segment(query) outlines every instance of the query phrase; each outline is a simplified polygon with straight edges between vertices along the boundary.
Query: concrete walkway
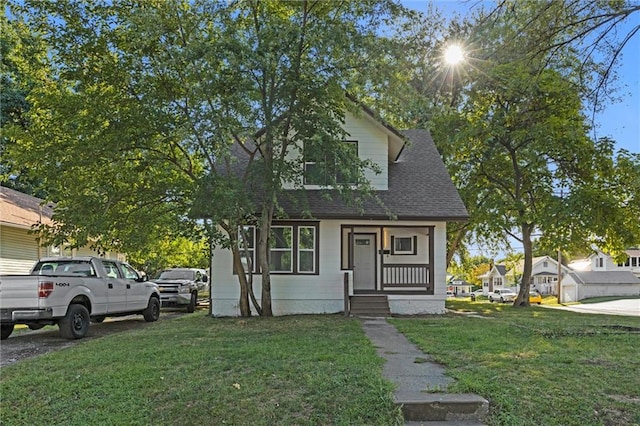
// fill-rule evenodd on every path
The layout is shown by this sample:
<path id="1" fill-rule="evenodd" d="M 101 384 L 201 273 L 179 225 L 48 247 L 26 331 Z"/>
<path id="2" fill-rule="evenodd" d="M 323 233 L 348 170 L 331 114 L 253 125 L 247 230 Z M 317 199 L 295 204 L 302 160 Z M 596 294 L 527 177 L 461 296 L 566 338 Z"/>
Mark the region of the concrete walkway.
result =
<path id="1" fill-rule="evenodd" d="M 394 394 L 395 403 L 401 407 L 407 425 L 482 425 L 481 420 L 488 412 L 488 401 L 474 394 L 448 394 L 447 388 L 454 380 L 446 374 L 444 368 L 433 361 L 432 357 L 423 352 L 383 318 L 366 318 L 362 319 L 363 330 L 376 348 L 379 356 L 386 360 L 383 370 L 383 376 L 397 385 Z"/>

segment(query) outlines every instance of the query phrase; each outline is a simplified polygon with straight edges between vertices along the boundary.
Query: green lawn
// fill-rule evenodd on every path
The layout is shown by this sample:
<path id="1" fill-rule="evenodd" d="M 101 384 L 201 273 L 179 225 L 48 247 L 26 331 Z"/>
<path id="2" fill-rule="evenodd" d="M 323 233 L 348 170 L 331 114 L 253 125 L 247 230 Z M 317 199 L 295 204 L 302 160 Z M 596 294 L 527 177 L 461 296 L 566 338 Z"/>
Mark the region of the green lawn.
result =
<path id="1" fill-rule="evenodd" d="M 449 300 L 446 307 L 463 313 L 427 318 L 395 319 L 390 321 L 411 340 L 446 366 L 449 373 L 458 380 L 449 390 L 456 392 L 473 392 L 487 398 L 491 404 L 489 424 L 502 425 L 640 425 L 640 318 L 581 314 L 536 306 L 529 308 L 514 308 L 510 305 L 491 304 L 487 301 L 476 302 Z"/>
<path id="2" fill-rule="evenodd" d="M 75 347 L 4 367 L 0 372 L 0 424 L 5 425 L 272 425 L 388 425 L 401 424 L 400 412 L 393 407 L 391 396 L 392 385 L 383 379 L 381 373 L 383 361 L 377 357 L 375 349 L 362 332 L 359 321 L 337 315 L 284 317 L 269 319 L 213 319 L 199 312 L 172 320 L 162 321 L 144 329 L 83 342 Z"/>
<path id="3" fill-rule="evenodd" d="M 381 378 L 382 362 L 361 329 L 359 321 L 337 315 L 280 317 L 269 319 L 213 319 L 200 312 L 137 330 L 82 342 L 78 346 L 6 366 L 0 372 L 0 425 L 222 425 L 402 425 L 399 413 L 392 405 L 392 385 Z M 449 391 L 478 393 L 491 401 L 490 425 L 640 425 L 640 333 L 640 318 L 588 315 L 539 307 L 523 308 L 480 302 L 449 300 L 446 305 L 462 313 L 416 318 L 397 318 L 389 320 L 428 353 L 444 364 L 457 381 Z"/>

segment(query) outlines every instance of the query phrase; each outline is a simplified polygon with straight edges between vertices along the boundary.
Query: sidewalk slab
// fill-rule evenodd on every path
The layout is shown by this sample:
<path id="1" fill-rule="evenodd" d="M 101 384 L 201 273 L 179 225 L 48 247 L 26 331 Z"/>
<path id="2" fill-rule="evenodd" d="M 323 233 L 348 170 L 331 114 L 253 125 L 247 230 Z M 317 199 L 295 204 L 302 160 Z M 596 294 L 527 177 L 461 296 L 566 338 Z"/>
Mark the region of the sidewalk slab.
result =
<path id="1" fill-rule="evenodd" d="M 434 361 L 432 357 L 423 352 L 383 318 L 362 318 L 362 326 L 366 336 L 372 341 L 380 357 L 386 360 L 383 370 L 383 376 L 397 385 L 394 394 L 395 403 L 401 407 L 405 419 L 409 425 L 421 424 L 434 426 L 440 423 L 444 425 L 482 425 L 480 420 L 487 415 L 489 404 L 487 400 L 475 394 L 447 394 L 447 386 L 455 381 L 447 375 L 444 367 Z"/>

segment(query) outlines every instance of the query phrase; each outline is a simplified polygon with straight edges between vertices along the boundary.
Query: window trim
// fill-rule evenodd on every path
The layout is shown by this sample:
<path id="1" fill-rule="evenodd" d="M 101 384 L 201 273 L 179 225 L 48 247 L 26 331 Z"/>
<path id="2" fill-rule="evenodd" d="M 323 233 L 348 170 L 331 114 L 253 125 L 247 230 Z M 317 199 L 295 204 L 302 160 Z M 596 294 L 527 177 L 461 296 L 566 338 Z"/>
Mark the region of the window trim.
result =
<path id="1" fill-rule="evenodd" d="M 297 227 L 297 262 L 296 269 L 298 274 L 305 275 L 311 275 L 315 273 L 317 268 L 316 260 L 317 258 L 317 241 L 318 237 L 317 233 L 318 229 L 314 226 L 309 226 L 301 225 Z M 313 246 L 311 249 L 305 248 L 301 248 L 300 242 L 301 238 L 301 230 L 305 228 L 312 229 L 313 231 Z M 312 261 L 313 269 L 310 271 L 301 271 L 301 252 L 312 252 Z"/>
<path id="2" fill-rule="evenodd" d="M 318 221 L 274 221 L 272 224 L 272 229 L 276 227 L 293 227 L 292 236 L 293 240 L 292 247 L 292 271 L 270 271 L 271 275 L 303 275 L 308 276 L 315 275 L 319 275 L 320 264 L 319 257 L 320 249 L 320 227 Z M 299 266 L 299 228 L 312 227 L 315 235 L 313 252 L 314 254 L 313 262 L 314 268 L 313 272 L 304 271 L 300 273 Z M 257 245 L 260 235 L 260 230 L 254 225 L 243 225 L 253 229 L 254 246 L 253 250 L 254 260 L 254 270 L 250 273 L 255 274 L 260 274 L 258 250 Z M 232 266 L 233 274 L 236 275 L 236 270 Z M 302 249 L 306 251 L 312 251 L 309 249 Z M 273 250 L 269 247 L 269 253 Z"/>
<path id="3" fill-rule="evenodd" d="M 417 235 L 409 236 L 397 236 L 391 235 L 391 255 L 417 255 Z M 411 250 L 396 250 L 396 239 L 409 239 L 411 243 Z"/>

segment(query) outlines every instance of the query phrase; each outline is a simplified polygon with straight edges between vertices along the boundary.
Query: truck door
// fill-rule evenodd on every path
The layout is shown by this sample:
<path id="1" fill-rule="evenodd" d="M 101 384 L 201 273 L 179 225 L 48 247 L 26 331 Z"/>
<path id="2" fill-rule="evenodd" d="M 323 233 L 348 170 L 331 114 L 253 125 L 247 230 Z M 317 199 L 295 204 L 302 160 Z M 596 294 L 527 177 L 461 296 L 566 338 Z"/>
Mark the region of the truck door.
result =
<path id="1" fill-rule="evenodd" d="M 131 311 L 134 310 L 142 310 L 148 305 L 147 294 L 145 283 L 136 281 L 138 277 L 138 273 L 130 266 L 126 264 L 120 264 L 126 283 L 127 293 L 127 310 Z"/>
<path id="2" fill-rule="evenodd" d="M 124 279 L 120 270 L 116 262 L 105 260 L 102 261 L 106 273 L 105 280 L 107 284 L 108 308 L 108 312 L 112 313 L 119 312 L 127 311 L 127 287 L 128 281 Z"/>

